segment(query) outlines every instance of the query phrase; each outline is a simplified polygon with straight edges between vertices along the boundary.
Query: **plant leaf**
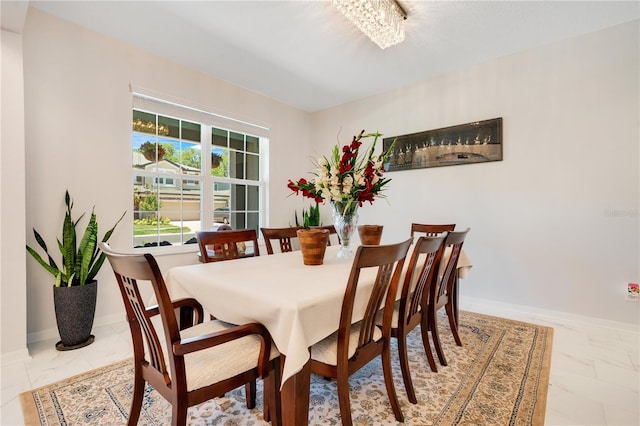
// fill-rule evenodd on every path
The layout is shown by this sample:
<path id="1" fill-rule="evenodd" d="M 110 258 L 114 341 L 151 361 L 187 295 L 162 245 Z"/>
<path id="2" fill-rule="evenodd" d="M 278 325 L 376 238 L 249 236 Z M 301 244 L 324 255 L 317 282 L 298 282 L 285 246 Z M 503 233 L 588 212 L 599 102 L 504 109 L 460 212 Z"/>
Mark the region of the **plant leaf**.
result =
<path id="1" fill-rule="evenodd" d="M 75 221 L 72 217 L 73 201 L 67 189 L 65 193 L 66 210 L 62 230 L 62 238 L 55 238 L 62 257 L 62 268 L 59 268 L 49 252 L 46 243 L 40 234 L 34 228 L 33 231 L 37 242 L 47 255 L 49 263 L 45 262 L 44 258 L 27 244 L 26 249 L 42 267 L 56 278 L 56 287 L 82 285 L 94 279 L 107 257 L 97 247 L 98 229 L 97 218 L 93 209 L 87 226 L 80 241 L 79 247 L 77 247 L 77 225 L 86 214 L 82 213 Z M 106 234 L 101 241 L 107 242 L 117 226 L 125 216 L 126 210 Z"/>
<path id="2" fill-rule="evenodd" d="M 103 264 L 106 257 L 99 249 L 96 244 L 91 259 L 91 265 L 92 265 L 87 277 L 87 282 L 92 281 L 99 271 Z M 111 236 L 117 226 L 126 215 L 126 209 L 121 216 L 116 222 L 111 229 L 107 231 L 102 239 L 102 242 L 107 242 Z"/>
<path id="3" fill-rule="evenodd" d="M 54 268 L 58 270 L 58 267 L 55 261 L 49 253 L 45 242 L 41 235 L 33 228 L 34 235 L 36 239 L 36 240 L 40 246 L 45 252 L 48 257 L 49 265 Z"/>
<path id="4" fill-rule="evenodd" d="M 63 225 L 63 238 L 62 243 L 58 242 L 63 259 L 63 275 L 66 277 L 73 273 L 75 269 L 76 239 L 76 234 L 75 225 L 71 217 L 71 211 L 72 205 L 68 204 Z"/>
<path id="5" fill-rule="evenodd" d="M 57 267 L 56 267 L 46 263 L 42 258 L 35 250 L 28 246 L 26 246 L 27 251 L 34 257 L 34 259 L 50 273 L 51 273 L 54 277 L 61 273 Z"/>
<path id="6" fill-rule="evenodd" d="M 79 274 L 78 281 L 79 279 L 79 285 L 84 285 L 86 282 L 90 268 L 94 251 L 97 244 L 97 239 L 98 227 L 95 213 L 92 211 L 91 216 L 78 248 L 76 259 L 75 272 Z"/>

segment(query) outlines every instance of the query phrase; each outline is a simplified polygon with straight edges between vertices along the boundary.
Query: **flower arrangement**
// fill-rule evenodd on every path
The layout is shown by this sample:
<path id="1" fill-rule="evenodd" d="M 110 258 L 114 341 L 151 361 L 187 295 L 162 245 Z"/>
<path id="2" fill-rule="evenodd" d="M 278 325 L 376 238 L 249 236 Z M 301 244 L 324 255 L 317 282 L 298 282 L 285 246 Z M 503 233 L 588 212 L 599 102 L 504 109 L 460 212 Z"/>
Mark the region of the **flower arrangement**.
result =
<path id="1" fill-rule="evenodd" d="M 311 198 L 320 203 L 329 200 L 339 214 L 345 217 L 352 216 L 363 203 L 367 201 L 372 204 L 375 198 L 384 198 L 382 191 L 391 179 L 383 177 L 385 164 L 393 148 L 393 144 L 378 156 L 374 152 L 376 144 L 381 134 L 377 132 L 365 134 L 363 129 L 358 136 L 354 136 L 351 143 L 340 148 L 335 144 L 330 157 L 320 157 L 315 164 L 316 166 L 315 178 L 309 180 L 302 178 L 296 181 L 289 180 L 288 187 L 297 195 L 301 193 L 305 197 Z M 373 143 L 363 156 L 359 155 L 363 138 L 373 138 Z"/>

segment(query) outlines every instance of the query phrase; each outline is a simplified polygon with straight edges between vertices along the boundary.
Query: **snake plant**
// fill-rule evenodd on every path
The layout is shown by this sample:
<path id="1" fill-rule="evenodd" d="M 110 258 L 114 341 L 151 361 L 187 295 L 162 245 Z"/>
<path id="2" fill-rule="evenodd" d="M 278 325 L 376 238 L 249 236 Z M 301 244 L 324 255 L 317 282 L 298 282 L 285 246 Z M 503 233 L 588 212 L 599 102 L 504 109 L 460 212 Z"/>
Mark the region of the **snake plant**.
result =
<path id="1" fill-rule="evenodd" d="M 295 222 L 296 226 L 302 226 L 305 228 L 309 228 L 312 226 L 320 226 L 320 219 L 319 204 L 315 202 L 315 206 L 311 205 L 308 210 L 303 208 L 302 213 L 303 220 L 301 224 L 298 218 L 297 211 L 295 213 Z"/>
<path id="2" fill-rule="evenodd" d="M 65 196 L 66 212 L 63 224 L 62 235 L 62 240 L 56 239 L 62 257 L 61 268 L 50 254 L 43 238 L 34 228 L 33 230 L 36 241 L 43 250 L 48 258 L 48 263 L 34 249 L 27 245 L 26 249 L 34 257 L 36 261 L 55 277 L 55 287 L 62 287 L 81 286 L 93 281 L 105 260 L 105 255 L 99 249 L 97 245 L 98 231 L 97 217 L 93 209 L 89 221 L 78 246 L 76 228 L 84 213 L 76 221 L 72 217 L 73 202 L 67 189 Z M 123 219 L 126 210 L 118 221 L 102 238 L 103 243 L 108 241 L 119 222 Z"/>

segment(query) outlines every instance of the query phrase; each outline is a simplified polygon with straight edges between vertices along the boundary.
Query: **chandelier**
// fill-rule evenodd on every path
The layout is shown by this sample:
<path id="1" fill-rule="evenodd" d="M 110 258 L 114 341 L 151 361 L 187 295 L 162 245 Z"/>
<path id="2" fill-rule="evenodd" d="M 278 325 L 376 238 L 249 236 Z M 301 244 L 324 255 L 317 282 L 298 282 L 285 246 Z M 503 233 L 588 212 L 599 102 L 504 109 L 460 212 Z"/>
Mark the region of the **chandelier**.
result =
<path id="1" fill-rule="evenodd" d="M 383 50 L 404 40 L 404 22 L 406 15 L 400 6 L 393 0 L 333 0 L 333 3 L 339 11 L 355 24 L 355 25 Z"/>

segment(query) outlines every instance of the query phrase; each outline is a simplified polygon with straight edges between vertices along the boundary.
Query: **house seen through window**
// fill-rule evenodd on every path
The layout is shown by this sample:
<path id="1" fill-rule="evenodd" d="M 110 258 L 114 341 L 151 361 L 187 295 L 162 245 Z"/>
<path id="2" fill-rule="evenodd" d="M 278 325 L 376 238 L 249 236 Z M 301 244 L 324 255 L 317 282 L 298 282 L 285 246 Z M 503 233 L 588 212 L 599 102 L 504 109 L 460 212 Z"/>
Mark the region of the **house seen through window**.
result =
<path id="1" fill-rule="evenodd" d="M 261 201 L 263 184 L 260 171 L 261 138 L 206 123 L 144 110 L 134 106 L 132 120 L 133 207 L 134 214 L 133 247 L 168 246 L 178 246 L 195 243 L 195 231 L 214 229 L 221 224 L 229 224 L 234 229 L 255 229 L 258 233 L 261 222 Z"/>

